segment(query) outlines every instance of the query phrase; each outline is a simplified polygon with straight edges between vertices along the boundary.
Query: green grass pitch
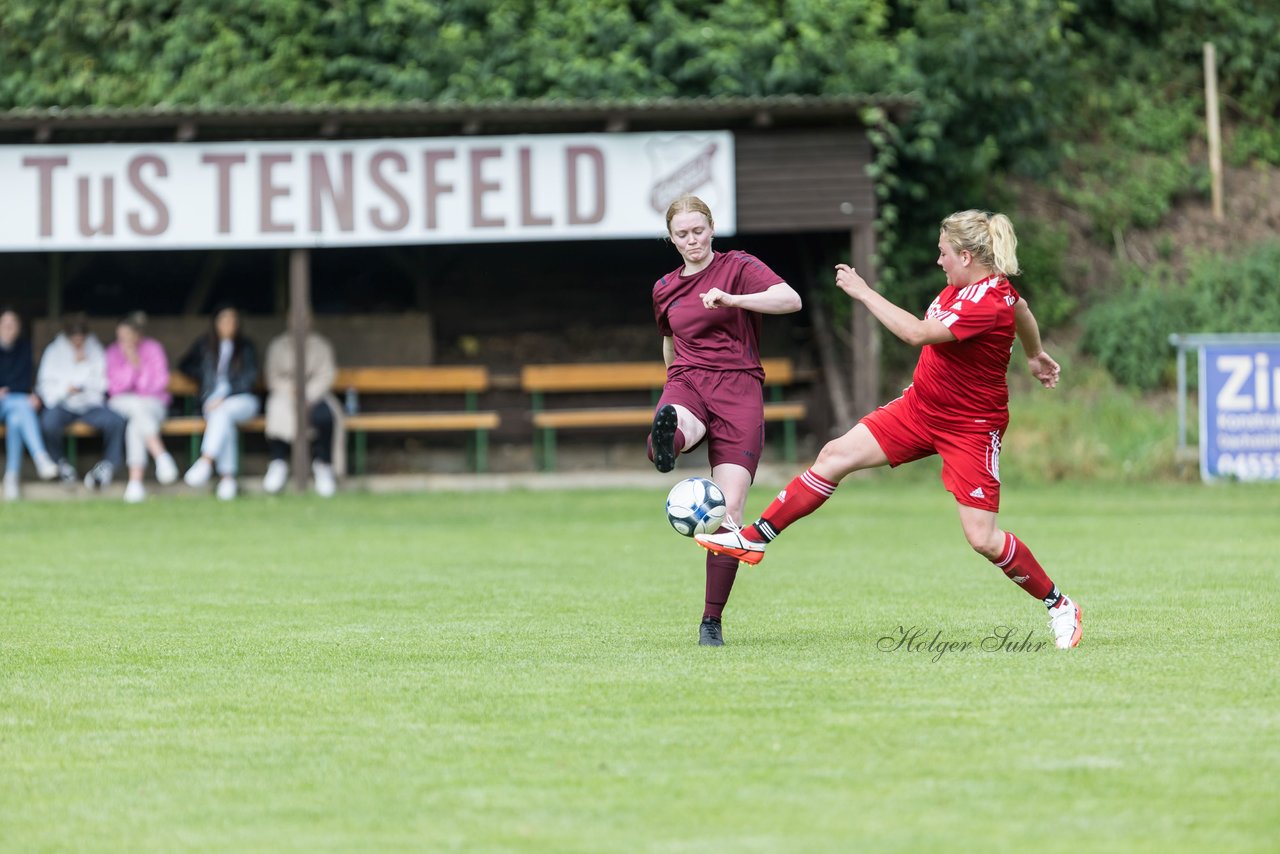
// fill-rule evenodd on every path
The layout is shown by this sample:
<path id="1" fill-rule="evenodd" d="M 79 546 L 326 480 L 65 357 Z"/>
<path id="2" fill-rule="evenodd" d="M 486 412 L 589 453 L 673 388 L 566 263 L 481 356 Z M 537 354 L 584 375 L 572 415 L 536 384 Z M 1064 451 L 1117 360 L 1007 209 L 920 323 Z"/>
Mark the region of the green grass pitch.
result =
<path id="1" fill-rule="evenodd" d="M 203 499 L 5 505 L 5 545 L 0 563 L 0 850 L 364 850 L 608 852 L 767 851 L 1274 851 L 1280 842 L 1280 680 L 1277 676 L 1277 587 L 1280 582 L 1280 489 L 1248 486 L 1063 486 L 1007 489 L 1002 523 L 1025 540 L 1085 614 L 1083 645 L 1069 654 L 1052 650 L 1044 610 L 965 546 L 951 500 L 936 484 L 874 478 L 847 482 L 823 511 L 787 532 L 760 567 L 743 569 L 725 618 L 726 648 L 696 647 L 703 579 L 701 550 L 665 527 L 661 489 L 244 499 L 227 506 Z M 901 627 L 971 648 L 937 652 L 882 648 Z M 1000 625 L 1045 647 L 991 652 L 979 646 Z M 749 506 L 759 511 L 773 490 L 758 487 Z"/>

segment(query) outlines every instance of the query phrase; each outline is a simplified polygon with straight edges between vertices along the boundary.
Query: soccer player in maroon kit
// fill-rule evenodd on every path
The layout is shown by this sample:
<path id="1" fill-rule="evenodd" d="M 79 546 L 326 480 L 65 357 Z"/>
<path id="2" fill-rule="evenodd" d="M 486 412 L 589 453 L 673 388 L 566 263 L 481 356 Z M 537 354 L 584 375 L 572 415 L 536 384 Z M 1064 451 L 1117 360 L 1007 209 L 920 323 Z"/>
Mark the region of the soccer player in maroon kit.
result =
<path id="1" fill-rule="evenodd" d="M 740 530 L 697 536 L 698 542 L 711 552 L 753 564 L 761 562 L 767 545 L 792 523 L 823 505 L 846 475 L 862 469 L 904 463 L 936 454 L 942 456 L 942 482 L 958 503 L 961 524 L 969 544 L 1049 609 L 1049 624 L 1058 649 L 1074 648 L 1082 636 L 1080 607 L 1057 589 L 1028 547 L 1014 535 L 998 528 L 1000 444 L 1008 423 L 1006 371 L 1015 336 L 1020 339 L 1032 374 L 1048 389 L 1057 386 L 1061 367 L 1043 350 L 1036 319 L 1007 278 L 1018 273 L 1015 232 L 1007 216 L 970 210 L 953 214 L 942 221 L 938 262 L 948 282 L 921 320 L 874 291 L 850 266 L 837 265 L 836 285 L 864 306 L 889 330 L 906 343 L 923 348 L 910 386 L 897 398 L 863 418 L 851 431 L 825 445 L 812 467 L 794 479 L 753 524 Z"/>
<path id="2" fill-rule="evenodd" d="M 763 372 L 758 354 L 762 314 L 787 314 L 801 309 L 801 298 L 784 280 L 756 258 L 742 251 L 713 252 L 714 222 L 708 206 L 695 196 L 682 196 L 669 206 L 666 217 L 669 236 L 684 263 L 655 284 L 652 295 L 655 314 L 662 336 L 667 379 L 655 413 L 649 441 L 649 454 L 659 472 L 671 472 L 678 455 L 707 441 L 712 478 L 725 494 L 728 520 L 740 524 L 748 490 L 757 469 L 764 439 Z M 722 646 L 721 616 L 737 574 L 738 558 L 708 553 L 706 560 L 706 592 L 699 644 Z"/>

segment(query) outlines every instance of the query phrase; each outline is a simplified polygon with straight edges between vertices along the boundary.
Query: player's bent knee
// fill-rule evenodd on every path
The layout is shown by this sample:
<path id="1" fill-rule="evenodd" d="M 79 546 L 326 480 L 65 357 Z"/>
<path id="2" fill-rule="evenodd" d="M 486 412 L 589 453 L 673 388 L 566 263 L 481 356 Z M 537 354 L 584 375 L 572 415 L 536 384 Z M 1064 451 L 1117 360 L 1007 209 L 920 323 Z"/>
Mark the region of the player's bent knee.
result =
<path id="1" fill-rule="evenodd" d="M 679 404 L 673 404 L 677 417 L 677 427 L 685 438 L 684 448 L 691 448 L 703 439 L 707 431 L 706 425 L 701 421 L 687 408 Z"/>
<path id="2" fill-rule="evenodd" d="M 848 456 L 838 444 L 838 440 L 832 440 L 824 445 L 817 457 L 813 468 L 824 473 L 846 473 L 846 468 Z"/>
<path id="3" fill-rule="evenodd" d="M 965 534 L 968 542 L 975 552 L 992 561 L 998 560 L 1001 556 L 1003 542 L 1002 538 L 998 539 L 989 531 L 971 531 L 966 529 Z"/>
<path id="4" fill-rule="evenodd" d="M 871 453 L 860 443 L 855 440 L 854 434 L 848 434 L 825 443 L 819 454 L 813 468 L 817 472 L 830 479 L 838 481 L 852 472 L 880 464 L 875 458 L 875 454 Z"/>

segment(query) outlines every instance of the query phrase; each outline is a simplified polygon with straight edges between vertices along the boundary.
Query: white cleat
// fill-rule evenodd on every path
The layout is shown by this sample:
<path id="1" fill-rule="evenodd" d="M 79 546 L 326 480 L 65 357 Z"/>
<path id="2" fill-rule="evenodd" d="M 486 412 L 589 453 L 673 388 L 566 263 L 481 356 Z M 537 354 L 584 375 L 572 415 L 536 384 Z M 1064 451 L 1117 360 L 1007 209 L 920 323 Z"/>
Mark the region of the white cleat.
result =
<path id="1" fill-rule="evenodd" d="M 1082 631 L 1081 627 L 1082 619 L 1081 611 L 1077 604 L 1068 597 L 1064 596 L 1059 605 L 1049 609 L 1050 620 L 1048 624 L 1055 638 L 1055 644 L 1058 649 L 1069 649 L 1077 646 L 1081 638 Z"/>
<path id="2" fill-rule="evenodd" d="M 711 534 L 699 534 L 694 537 L 698 544 L 712 553 L 734 557 L 742 562 L 753 565 L 760 563 L 764 556 L 766 543 L 748 540 L 737 530 L 730 529 Z"/>

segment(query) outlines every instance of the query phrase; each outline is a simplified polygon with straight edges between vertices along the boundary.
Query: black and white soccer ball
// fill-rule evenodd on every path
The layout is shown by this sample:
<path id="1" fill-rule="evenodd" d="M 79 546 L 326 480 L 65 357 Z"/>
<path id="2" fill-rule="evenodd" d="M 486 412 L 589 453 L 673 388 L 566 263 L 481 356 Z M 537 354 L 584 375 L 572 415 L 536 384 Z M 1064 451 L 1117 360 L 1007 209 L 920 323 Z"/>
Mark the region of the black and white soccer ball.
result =
<path id="1" fill-rule="evenodd" d="M 691 477 L 677 483 L 668 494 L 666 503 L 667 517 L 672 527 L 683 536 L 691 537 L 696 534 L 712 532 L 719 528 L 725 516 L 727 508 L 723 492 L 712 480 L 699 477 Z"/>

